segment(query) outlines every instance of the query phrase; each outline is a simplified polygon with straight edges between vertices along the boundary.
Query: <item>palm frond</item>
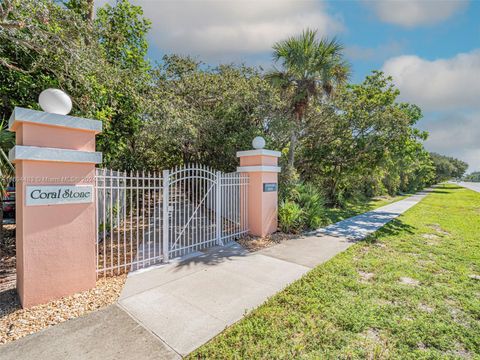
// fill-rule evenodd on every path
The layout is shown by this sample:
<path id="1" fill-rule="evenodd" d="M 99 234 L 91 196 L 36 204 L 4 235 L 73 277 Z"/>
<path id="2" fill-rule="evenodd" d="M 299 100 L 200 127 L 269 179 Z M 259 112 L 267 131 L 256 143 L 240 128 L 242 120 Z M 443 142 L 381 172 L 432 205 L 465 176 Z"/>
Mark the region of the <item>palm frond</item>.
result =
<path id="1" fill-rule="evenodd" d="M 270 71 L 265 74 L 265 79 L 267 79 L 274 86 L 281 88 L 285 88 L 291 85 L 291 77 L 287 72 L 281 71 L 275 68 L 274 69 Z"/>
<path id="2" fill-rule="evenodd" d="M 325 37 L 317 40 L 317 31 L 307 28 L 299 35 L 290 37 L 285 40 L 277 42 L 273 47 L 273 58 L 277 65 L 281 65 L 281 69 L 276 69 L 265 77 L 273 84 L 283 89 L 289 87 L 294 89 L 294 103 L 308 103 L 308 97 L 315 96 L 321 92 L 328 96 L 333 94 L 335 87 L 343 85 L 348 79 L 350 75 L 350 64 L 343 58 L 344 45 L 336 38 L 329 39 Z"/>

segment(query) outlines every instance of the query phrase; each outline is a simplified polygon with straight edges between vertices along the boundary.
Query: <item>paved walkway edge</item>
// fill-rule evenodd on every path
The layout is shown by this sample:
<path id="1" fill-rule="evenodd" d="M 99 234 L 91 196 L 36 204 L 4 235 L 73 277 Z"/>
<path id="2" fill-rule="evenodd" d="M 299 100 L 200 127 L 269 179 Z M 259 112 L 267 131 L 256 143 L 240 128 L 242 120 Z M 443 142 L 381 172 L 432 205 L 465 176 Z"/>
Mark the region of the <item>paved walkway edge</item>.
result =
<path id="1" fill-rule="evenodd" d="M 431 189 L 427 189 L 409 197 L 392 203 L 365 213 L 352 217 L 330 225 L 324 228 L 318 229 L 315 233 L 344 237 L 348 239 L 357 240 L 363 239 L 393 220 L 419 202 L 431 191 Z"/>

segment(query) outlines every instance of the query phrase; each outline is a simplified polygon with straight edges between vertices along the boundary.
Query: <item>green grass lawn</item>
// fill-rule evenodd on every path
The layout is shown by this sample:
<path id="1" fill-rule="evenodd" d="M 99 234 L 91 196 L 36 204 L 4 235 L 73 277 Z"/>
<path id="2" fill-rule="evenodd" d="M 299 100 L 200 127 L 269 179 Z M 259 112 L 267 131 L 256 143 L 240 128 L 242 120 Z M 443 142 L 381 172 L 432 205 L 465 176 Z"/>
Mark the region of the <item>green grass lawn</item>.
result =
<path id="1" fill-rule="evenodd" d="M 388 359 L 433 359 L 480 358 L 480 277 L 480 239 L 480 194 L 451 185 L 444 185 L 436 189 L 420 203 L 365 241 L 356 244 L 348 250 L 315 269 L 269 300 L 263 305 L 192 354 L 190 358 L 245 359 Z"/>
<path id="2" fill-rule="evenodd" d="M 411 195 L 410 193 L 406 195 L 402 195 L 390 197 L 386 197 L 371 199 L 364 201 L 349 202 L 342 208 L 326 208 L 324 215 L 324 225 L 327 225 L 361 214 L 403 199 Z"/>

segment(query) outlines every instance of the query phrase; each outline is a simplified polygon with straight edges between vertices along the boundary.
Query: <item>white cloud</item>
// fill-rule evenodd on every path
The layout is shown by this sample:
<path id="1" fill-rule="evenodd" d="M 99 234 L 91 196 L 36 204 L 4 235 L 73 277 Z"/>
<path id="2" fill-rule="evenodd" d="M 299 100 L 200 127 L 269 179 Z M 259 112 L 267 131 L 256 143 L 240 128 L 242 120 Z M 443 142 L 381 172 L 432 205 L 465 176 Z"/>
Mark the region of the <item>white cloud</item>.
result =
<path id="1" fill-rule="evenodd" d="M 364 3 L 371 7 L 382 21 L 406 27 L 411 27 L 434 24 L 442 21 L 450 17 L 458 11 L 464 8 L 468 4 L 468 0 L 381 0 L 371 1 L 365 1 Z"/>
<path id="2" fill-rule="evenodd" d="M 429 131 L 430 135 L 425 145 L 428 150 L 455 157 L 466 161 L 470 166 L 469 171 L 480 170 L 480 48 L 467 53 L 459 54 L 451 58 L 429 61 L 413 55 L 395 57 L 386 61 L 383 66 L 383 71 L 392 76 L 401 93 L 401 99 L 419 105 L 422 109 L 426 117 L 418 125 L 423 129 Z"/>
<path id="3" fill-rule="evenodd" d="M 459 54 L 452 58 L 429 61 L 413 55 L 395 57 L 386 61 L 383 66 L 383 71 L 392 76 L 401 93 L 401 99 L 421 106 L 423 110 L 430 110 L 434 111 L 458 109 L 480 109 L 480 48 L 467 53 Z"/>
<path id="4" fill-rule="evenodd" d="M 445 113 L 438 117 L 429 116 L 420 122 L 420 127 L 430 132 L 430 135 L 425 144 L 427 150 L 455 157 L 467 162 L 470 166 L 468 171 L 473 171 L 480 170 L 480 110 L 466 113 L 450 112 Z"/>
<path id="5" fill-rule="evenodd" d="M 307 27 L 318 29 L 320 35 L 334 35 L 344 29 L 342 22 L 338 19 L 328 14 L 322 2 L 310 0 L 248 0 L 244 1 L 226 0 L 136 0 L 132 3 L 143 6 L 145 16 L 152 21 L 152 29 L 149 35 L 152 42 L 164 52 L 197 55 L 206 60 L 219 60 L 226 57 L 252 54 L 270 51 L 274 42 L 300 32 Z"/>

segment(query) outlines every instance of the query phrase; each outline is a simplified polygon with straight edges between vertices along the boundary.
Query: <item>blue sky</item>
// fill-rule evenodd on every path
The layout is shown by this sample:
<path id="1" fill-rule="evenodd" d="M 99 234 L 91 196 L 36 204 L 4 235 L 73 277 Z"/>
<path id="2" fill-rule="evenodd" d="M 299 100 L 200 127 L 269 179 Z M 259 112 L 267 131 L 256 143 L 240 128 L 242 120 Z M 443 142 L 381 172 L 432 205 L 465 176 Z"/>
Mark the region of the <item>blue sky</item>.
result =
<path id="1" fill-rule="evenodd" d="M 348 29 L 338 37 L 349 47 L 353 49 L 372 49 L 376 51 L 363 53 L 352 51 L 349 56 L 353 63 L 355 72 L 353 81 L 361 81 L 372 68 L 381 68 L 385 60 L 393 56 L 409 54 L 416 55 L 424 59 L 433 60 L 440 58 L 449 58 L 463 52 L 468 52 L 476 48 L 480 48 L 480 1 L 476 1 L 469 4 L 466 2 L 444 20 L 431 24 L 422 22 L 417 25 L 403 26 L 397 23 L 382 21 L 372 9 L 371 5 L 365 5 L 365 2 L 347 1 L 329 2 L 329 8 L 335 13 L 339 13 Z M 422 2 L 428 1 L 434 5 L 435 1 L 426 0 Z"/>
<path id="2" fill-rule="evenodd" d="M 160 61 L 165 53 L 188 54 L 212 65 L 224 62 L 243 62 L 268 68 L 271 64 L 271 44 L 293 34 L 298 34 L 306 27 L 317 29 L 321 36 L 336 37 L 345 44 L 346 55 L 353 67 L 352 82 L 359 82 L 374 69 L 380 69 L 392 75 L 401 92 L 401 100 L 415 103 L 423 109 L 424 117 L 417 126 L 431 133 L 425 145 L 427 149 L 463 159 L 470 164 L 469 171 L 480 170 L 480 0 L 381 0 L 337 1 L 301 0 L 130 0 L 144 8 L 145 15 L 152 20 L 152 29 L 149 35 L 150 50 L 149 57 L 154 61 Z M 106 0 L 97 0 L 97 6 L 101 6 Z"/>

